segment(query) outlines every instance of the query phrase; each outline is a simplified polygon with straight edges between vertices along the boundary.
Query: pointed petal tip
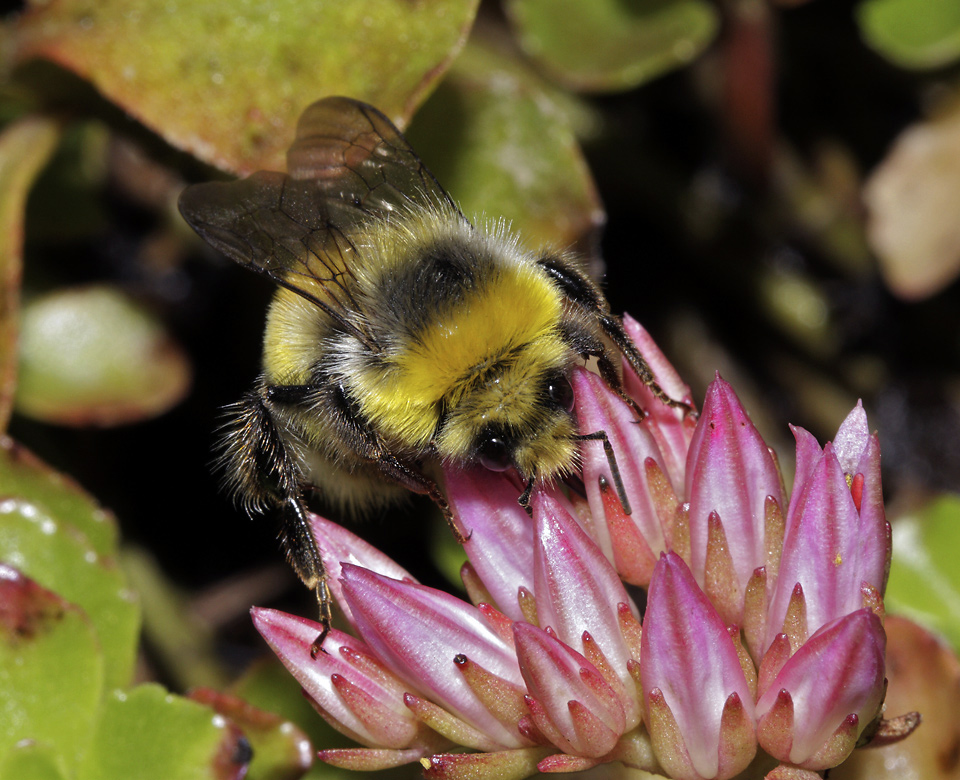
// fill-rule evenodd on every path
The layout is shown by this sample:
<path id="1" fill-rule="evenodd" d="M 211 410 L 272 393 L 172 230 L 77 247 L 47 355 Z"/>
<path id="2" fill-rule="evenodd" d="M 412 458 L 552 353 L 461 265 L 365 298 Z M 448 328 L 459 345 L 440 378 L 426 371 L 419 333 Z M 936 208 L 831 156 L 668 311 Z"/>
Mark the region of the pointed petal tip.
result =
<path id="1" fill-rule="evenodd" d="M 794 718 L 794 709 L 792 697 L 786 689 L 779 689 L 773 699 L 772 706 L 757 719 L 757 736 L 759 744 L 765 751 L 775 758 L 781 761 L 789 762 L 793 746 Z"/>
<path id="2" fill-rule="evenodd" d="M 515 595 L 520 586 L 533 586 L 531 575 L 533 567 L 533 529 L 528 516 L 517 500 L 523 491 L 508 474 L 491 472 L 485 469 L 456 470 L 448 468 L 445 472 L 448 498 L 462 527 L 470 535 L 463 546 L 475 574 L 474 592 L 480 584 L 488 595 L 482 599 L 491 602 L 513 619 L 522 619 Z M 535 500 L 541 491 L 534 491 Z"/>
<path id="3" fill-rule="evenodd" d="M 314 640 L 324 629 L 318 622 L 270 608 L 253 607 L 250 611 L 252 621 L 256 629 L 278 654 L 282 649 L 285 655 L 290 655 L 292 650 L 308 650 Z"/>
<path id="4" fill-rule="evenodd" d="M 834 439 L 834 445 L 845 474 L 855 474 L 860 467 L 860 461 L 867 449 L 870 436 L 866 413 L 863 407 L 862 402 L 858 400 L 857 404 L 842 422 Z"/>
<path id="5" fill-rule="evenodd" d="M 388 556 L 343 526 L 313 513 L 309 513 L 310 527 L 318 546 L 333 587 L 337 578 L 341 562 L 356 564 L 393 578 L 415 581 L 411 575 Z"/>
<path id="6" fill-rule="evenodd" d="M 737 693 L 733 691 L 724 704 L 721 720 L 720 738 L 718 751 L 719 765 L 719 776 L 727 778 L 733 777 L 746 769 L 756 755 L 757 745 L 755 724 L 752 709 L 745 706 L 743 701 Z"/>
<path id="7" fill-rule="evenodd" d="M 709 595 L 724 591 L 724 617 L 741 622 L 743 590 L 753 571 L 767 562 L 767 546 L 765 540 L 766 504 L 769 496 L 782 507 L 782 480 L 775 458 L 732 387 L 718 376 L 708 387 L 703 410 L 692 439 L 686 463 L 685 489 L 689 504 L 691 566 L 699 583 L 703 584 L 720 575 L 722 579 Z M 714 572 L 707 572 L 712 524 L 709 519 L 717 515 L 721 518 L 727 543 L 723 545 L 723 555 L 728 561 L 713 557 Z"/>
<path id="8" fill-rule="evenodd" d="M 689 388 L 683 382 L 675 368 L 668 360 L 660 348 L 646 329 L 628 313 L 624 313 L 622 319 L 625 330 L 649 365 L 657 381 L 667 394 L 674 398 L 680 398 L 689 393 Z"/>

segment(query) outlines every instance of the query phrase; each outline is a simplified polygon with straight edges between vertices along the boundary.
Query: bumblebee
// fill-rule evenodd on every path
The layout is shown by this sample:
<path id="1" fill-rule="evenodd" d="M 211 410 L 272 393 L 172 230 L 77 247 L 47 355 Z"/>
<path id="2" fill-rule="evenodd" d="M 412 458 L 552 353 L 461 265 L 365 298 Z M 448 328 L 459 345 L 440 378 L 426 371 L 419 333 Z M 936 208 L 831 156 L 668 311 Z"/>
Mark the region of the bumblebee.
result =
<path id="1" fill-rule="evenodd" d="M 221 457 L 230 490 L 248 514 L 278 514 L 288 560 L 305 584 L 317 592 L 323 627 L 330 628 L 330 598 L 320 554 L 310 532 L 304 496 L 310 487 L 352 514 L 389 504 L 409 490 L 435 500 L 461 541 L 465 538 L 430 470 L 438 462 L 500 470 L 515 468 L 527 484 L 520 503 L 526 503 L 534 484 L 568 477 L 577 465 L 579 441 L 599 438 L 613 457 L 603 431 L 579 436 L 568 375 L 573 367 L 592 357 L 606 382 L 622 393 L 619 369 L 621 354 L 660 400 L 673 406 L 686 406 L 666 396 L 596 285 L 573 258 L 560 252 L 526 250 L 502 225 L 486 231 L 470 224 L 390 121 L 375 108 L 351 99 L 331 96 L 310 105 L 303 114 L 287 158 L 289 173 L 259 172 L 238 181 L 187 186 L 178 203 L 183 217 L 208 243 L 238 263 L 271 279 L 277 286 L 266 320 L 261 372 L 252 389 L 229 410 Z"/>

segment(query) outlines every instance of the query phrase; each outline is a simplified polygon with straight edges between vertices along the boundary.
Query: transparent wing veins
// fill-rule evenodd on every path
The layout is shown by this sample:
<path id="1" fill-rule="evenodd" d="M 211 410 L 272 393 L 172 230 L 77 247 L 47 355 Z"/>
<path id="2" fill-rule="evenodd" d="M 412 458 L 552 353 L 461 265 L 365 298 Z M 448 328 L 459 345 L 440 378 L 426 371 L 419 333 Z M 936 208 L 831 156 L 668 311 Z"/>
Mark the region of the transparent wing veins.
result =
<path id="1" fill-rule="evenodd" d="M 459 214 L 451 199 L 391 122 L 373 107 L 347 98 L 329 97 L 310 105 L 301 116 L 295 141 L 288 153 L 289 175 L 262 171 L 240 181 L 206 183 L 187 187 L 179 199 L 183 217 L 209 243 L 239 263 L 265 276 L 321 308 L 345 329 L 373 349 L 378 348 L 367 327 L 361 301 L 353 294 L 357 279 L 352 267 L 365 261 L 351 236 L 365 221 L 384 218 L 399 209 L 448 208 Z"/>

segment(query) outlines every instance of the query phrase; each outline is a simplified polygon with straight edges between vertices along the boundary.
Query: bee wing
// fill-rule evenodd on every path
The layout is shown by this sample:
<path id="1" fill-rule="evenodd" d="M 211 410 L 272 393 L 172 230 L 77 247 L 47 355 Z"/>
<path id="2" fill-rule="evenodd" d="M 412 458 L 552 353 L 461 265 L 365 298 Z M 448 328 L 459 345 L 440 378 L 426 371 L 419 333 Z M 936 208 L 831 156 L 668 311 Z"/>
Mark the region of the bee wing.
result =
<path id="1" fill-rule="evenodd" d="M 289 174 L 293 179 L 315 181 L 318 187 L 327 191 L 338 212 L 337 221 L 342 229 L 369 216 L 382 216 L 396 209 L 422 206 L 435 208 L 441 204 L 457 207 L 389 119 L 370 105 L 346 97 L 330 97 L 315 102 L 306 109 L 299 120 L 295 141 L 287 156 Z"/>
<path id="2" fill-rule="evenodd" d="M 180 195 L 179 208 L 186 221 L 210 244 L 240 264 L 269 277 L 319 306 L 349 331 L 370 344 L 370 335 L 364 332 L 365 319 L 351 293 L 352 266 L 359 262 L 349 232 L 365 220 L 383 217 L 398 209 L 420 206 L 435 208 L 443 202 L 456 209 L 451 200 L 393 124 L 372 106 L 347 98 L 331 97 L 309 105 L 299 120 L 295 142 L 288 153 L 288 174 L 260 171 L 242 180 L 191 185 Z"/>

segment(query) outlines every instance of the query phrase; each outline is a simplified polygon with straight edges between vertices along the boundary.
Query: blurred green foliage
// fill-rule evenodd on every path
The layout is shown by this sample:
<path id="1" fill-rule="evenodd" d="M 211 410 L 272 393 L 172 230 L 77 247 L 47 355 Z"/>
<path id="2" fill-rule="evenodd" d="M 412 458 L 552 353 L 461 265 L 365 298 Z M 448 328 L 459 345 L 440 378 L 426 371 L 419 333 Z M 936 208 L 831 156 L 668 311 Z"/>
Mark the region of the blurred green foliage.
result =
<path id="1" fill-rule="evenodd" d="M 864 0 L 857 10 L 857 18 L 867 42 L 892 61 L 906 68 L 936 68 L 948 65 L 960 57 L 960 5 L 950 0 Z"/>
<path id="2" fill-rule="evenodd" d="M 960 547 L 960 495 L 950 494 L 894 518 L 894 548 L 896 552 L 892 562 L 887 597 L 888 609 L 907 615 L 939 631 L 956 647 L 960 648 L 960 570 L 956 565 L 956 555 Z"/>

